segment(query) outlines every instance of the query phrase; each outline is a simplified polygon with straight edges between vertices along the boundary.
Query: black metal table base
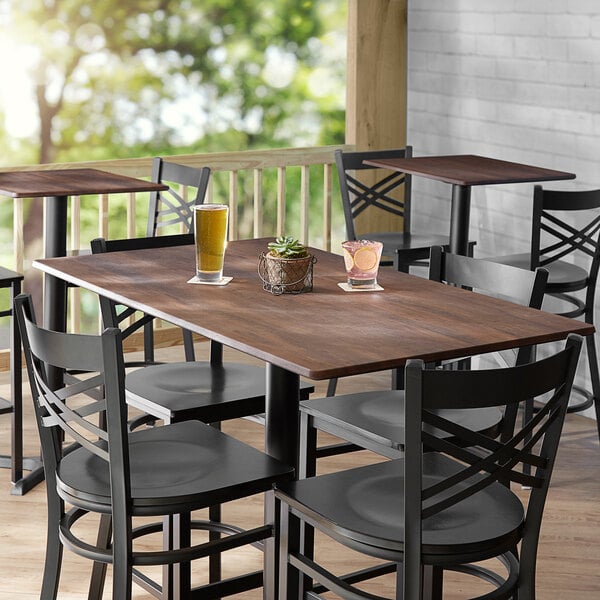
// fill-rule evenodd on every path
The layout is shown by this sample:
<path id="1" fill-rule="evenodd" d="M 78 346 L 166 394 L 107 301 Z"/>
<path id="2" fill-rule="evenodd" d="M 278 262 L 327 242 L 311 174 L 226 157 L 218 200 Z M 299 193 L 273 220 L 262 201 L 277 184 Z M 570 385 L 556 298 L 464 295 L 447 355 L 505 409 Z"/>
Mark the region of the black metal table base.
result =
<path id="1" fill-rule="evenodd" d="M 42 461 L 38 458 L 29 457 L 22 460 L 22 469 L 30 472 L 26 475 L 23 475 L 14 481 L 11 490 L 12 495 L 22 496 L 44 480 L 44 473 Z M 13 458 L 10 456 L 0 456 L 0 468 L 13 468 Z"/>

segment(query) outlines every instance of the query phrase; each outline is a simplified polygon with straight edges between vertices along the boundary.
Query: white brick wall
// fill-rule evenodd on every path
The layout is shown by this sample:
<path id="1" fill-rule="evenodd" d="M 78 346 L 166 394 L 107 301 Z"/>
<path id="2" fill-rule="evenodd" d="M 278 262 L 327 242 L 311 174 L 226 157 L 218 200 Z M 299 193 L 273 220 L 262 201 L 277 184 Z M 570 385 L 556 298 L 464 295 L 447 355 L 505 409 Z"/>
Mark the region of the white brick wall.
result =
<path id="1" fill-rule="evenodd" d="M 600 188 L 600 0 L 409 0 L 408 26 L 408 143 L 413 145 L 415 155 L 474 153 L 577 173 L 576 181 L 549 183 L 547 187 Z M 483 257 L 497 254 L 527 251 L 529 246 L 532 184 L 472 188 L 471 237 L 478 240 L 477 255 Z M 443 232 L 448 231 L 450 185 L 414 177 L 413 227 Z"/>

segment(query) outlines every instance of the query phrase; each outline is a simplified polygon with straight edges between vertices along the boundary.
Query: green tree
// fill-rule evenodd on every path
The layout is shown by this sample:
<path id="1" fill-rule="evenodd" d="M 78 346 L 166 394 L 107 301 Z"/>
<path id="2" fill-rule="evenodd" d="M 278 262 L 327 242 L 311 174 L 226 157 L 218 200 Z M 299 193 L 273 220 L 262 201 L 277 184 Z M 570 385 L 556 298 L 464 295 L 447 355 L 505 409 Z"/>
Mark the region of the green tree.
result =
<path id="1" fill-rule="evenodd" d="M 32 106 L 24 121 L 29 132 L 11 137 L 8 126 L 0 127 L 0 140 L 7 138 L 0 164 L 46 163 L 119 158 L 343 142 L 343 38 L 331 37 L 331 32 L 345 27 L 345 0 L 71 0 L 0 0 L 0 53 L 4 56 L 0 76 L 11 83 L 10 98 L 22 98 L 23 111 Z M 33 202 L 27 215 L 24 232 L 26 247 L 41 236 L 41 203 Z M 7 115 L 6 123 L 14 128 L 24 115 Z M 26 99 L 27 74 L 33 101 Z M 242 198 L 240 203 L 242 214 L 251 202 Z M 3 94 L 0 90 L 0 118 Z"/>
<path id="2" fill-rule="evenodd" d="M 34 81 L 38 118 L 39 163 L 148 154 L 173 150 L 187 151 L 291 145 L 298 139 L 318 141 L 321 127 L 318 108 L 327 101 L 310 86 L 310 75 L 319 60 L 319 41 L 324 33 L 324 17 L 331 18 L 331 7 L 342 3 L 311 0 L 143 0 L 120 2 L 113 0 L 0 0 L 0 25 L 17 44 L 37 50 L 29 66 Z M 328 118 L 327 131 L 335 131 Z"/>

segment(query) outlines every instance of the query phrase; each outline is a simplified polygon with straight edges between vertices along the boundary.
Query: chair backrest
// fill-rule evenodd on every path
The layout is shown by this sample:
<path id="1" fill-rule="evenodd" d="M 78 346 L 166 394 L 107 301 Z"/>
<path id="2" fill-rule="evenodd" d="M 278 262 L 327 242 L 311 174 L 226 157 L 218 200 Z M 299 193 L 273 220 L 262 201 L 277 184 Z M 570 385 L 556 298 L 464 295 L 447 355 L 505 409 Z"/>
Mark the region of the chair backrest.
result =
<path id="1" fill-rule="evenodd" d="M 410 158 L 412 154 L 412 146 L 407 146 L 401 149 L 360 152 L 344 152 L 336 149 L 335 155 L 345 219 L 347 238 L 351 240 L 356 239 L 355 220 L 364 211 L 372 209 L 380 209 L 403 218 L 403 229 L 405 234 L 410 232 L 411 175 L 404 173 L 386 170 L 364 164 L 364 160 L 373 160 L 395 158 Z M 370 174 L 376 180 L 371 180 L 367 183 L 361 179 L 357 171 Z M 381 177 L 375 178 L 377 173 L 381 173 Z M 398 192 L 403 191 L 403 195 Z"/>
<path id="2" fill-rule="evenodd" d="M 34 404 L 49 497 L 56 494 L 56 472 L 62 458 L 63 438 L 68 443 L 73 442 L 84 448 L 99 461 L 110 463 L 111 485 L 114 493 L 129 494 L 129 464 L 122 342 L 121 332 L 114 328 L 105 330 L 101 336 L 70 334 L 46 330 L 37 325 L 30 296 L 22 294 L 15 299 L 15 311 L 21 333 L 27 368 Z M 71 380 L 58 389 L 51 389 L 46 374 L 49 366 L 85 373 L 90 377 Z M 127 510 L 123 499 L 122 510 Z"/>
<path id="3" fill-rule="evenodd" d="M 595 290 L 600 264 L 600 190 L 546 190 L 537 184 L 534 188 L 531 248 L 531 270 L 539 266 L 552 268 L 552 262 L 565 259 L 581 266 L 589 265 L 586 284 L 587 294 L 585 305 L 579 304 L 581 310 L 563 314 L 570 317 L 582 315 L 587 308 L 592 311 Z M 572 301 L 577 306 L 577 301 Z"/>
<path id="4" fill-rule="evenodd" d="M 418 598 L 421 569 L 422 521 L 436 516 L 443 518 L 440 514 L 492 485 L 511 482 L 531 487 L 525 515 L 526 523 L 520 552 L 522 578 L 534 577 L 536 553 L 542 514 L 582 342 L 581 337 L 571 335 L 562 351 L 540 361 L 504 369 L 452 371 L 425 369 L 422 360 L 411 360 L 406 367 L 405 435 L 404 478 L 404 515 L 405 537 L 404 572 L 405 598 Z M 532 418 L 521 425 L 509 439 L 501 441 L 467 429 L 440 416 L 439 409 L 464 409 L 521 406 L 531 398 L 545 399 L 540 409 Z M 443 465 L 434 481 L 422 475 L 430 464 Z M 506 541 L 507 551 L 513 550 L 514 541 Z M 524 465 L 534 468 L 532 475 L 524 472 Z M 490 513 L 490 523 L 497 515 Z"/>
<path id="5" fill-rule="evenodd" d="M 512 266 L 446 252 L 441 246 L 431 247 L 430 258 L 429 280 L 436 281 L 467 288 L 478 293 L 500 297 L 505 300 L 537 309 L 541 309 L 548 275 L 548 270 L 541 268 L 531 271 Z M 493 353 L 497 362 L 510 366 L 524 364 L 532 360 L 535 348 L 530 346 Z M 502 439 L 512 434 L 517 414 L 516 407 L 511 407 L 505 412 L 501 435 Z"/>
<path id="6" fill-rule="evenodd" d="M 546 284 L 548 277 L 548 270 L 540 268 L 530 271 L 512 266 L 446 252 L 441 246 L 431 247 L 430 258 L 429 279 L 472 289 L 479 292 L 491 294 L 536 309 L 541 308 Z"/>
<path id="7" fill-rule="evenodd" d="M 150 196 L 147 229 L 146 235 L 149 237 L 157 235 L 158 230 L 165 227 L 170 227 L 169 233 L 174 233 L 173 226 L 179 224 L 182 232 L 193 232 L 193 206 L 204 202 L 210 177 L 210 171 L 209 167 L 197 168 L 165 161 L 159 157 L 153 158 L 151 181 L 158 183 L 163 183 L 169 185 L 169 190 L 160 192 L 152 192 Z M 178 190 L 174 189 L 176 184 Z"/>
<path id="8" fill-rule="evenodd" d="M 119 328 L 126 320 L 130 321 L 121 331 L 124 340 L 143 326 L 145 330 L 144 341 L 144 360 L 134 363 L 129 361 L 127 366 L 142 366 L 154 363 L 154 343 L 151 324 L 154 317 L 139 312 L 129 307 L 121 305 L 105 297 L 99 296 L 101 314 L 104 327 L 111 328 Z M 163 235 L 155 237 L 135 238 L 112 240 L 107 240 L 103 238 L 97 238 L 91 241 L 92 255 L 105 252 L 130 251 L 151 248 L 161 248 L 194 244 L 194 233 L 189 233 L 173 235 Z"/>

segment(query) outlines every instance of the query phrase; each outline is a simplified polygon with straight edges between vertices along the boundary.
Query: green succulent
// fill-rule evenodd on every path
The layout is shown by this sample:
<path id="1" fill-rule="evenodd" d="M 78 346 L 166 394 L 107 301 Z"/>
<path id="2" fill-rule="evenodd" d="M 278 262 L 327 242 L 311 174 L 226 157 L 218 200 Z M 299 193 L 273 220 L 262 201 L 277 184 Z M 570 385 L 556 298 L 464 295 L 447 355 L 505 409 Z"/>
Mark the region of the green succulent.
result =
<path id="1" fill-rule="evenodd" d="M 282 237 L 277 237 L 275 241 L 268 243 L 268 247 L 272 255 L 281 258 L 302 258 L 308 256 L 307 248 L 297 240 L 290 236 L 280 236 Z"/>

